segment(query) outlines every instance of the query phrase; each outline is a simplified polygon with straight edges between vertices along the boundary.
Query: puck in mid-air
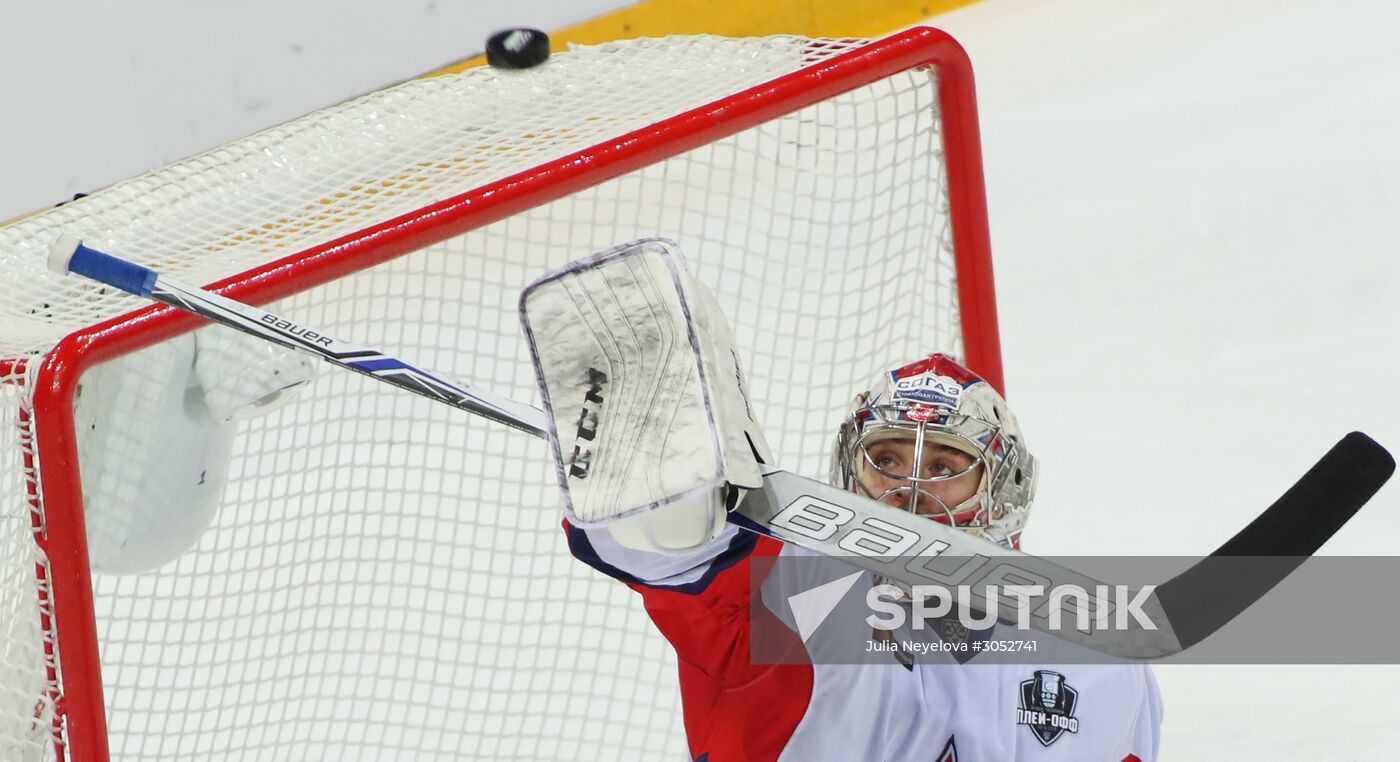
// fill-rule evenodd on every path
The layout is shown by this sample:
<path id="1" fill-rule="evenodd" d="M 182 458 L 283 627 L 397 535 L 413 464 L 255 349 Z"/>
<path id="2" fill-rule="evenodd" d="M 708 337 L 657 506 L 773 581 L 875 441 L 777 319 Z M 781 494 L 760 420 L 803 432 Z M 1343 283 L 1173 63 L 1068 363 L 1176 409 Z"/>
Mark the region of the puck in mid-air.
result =
<path id="1" fill-rule="evenodd" d="M 488 64 L 493 67 L 508 69 L 524 69 L 536 66 L 547 60 L 549 56 L 549 39 L 545 32 L 530 28 L 513 28 L 496 32 L 489 37 L 486 44 L 486 56 Z"/>

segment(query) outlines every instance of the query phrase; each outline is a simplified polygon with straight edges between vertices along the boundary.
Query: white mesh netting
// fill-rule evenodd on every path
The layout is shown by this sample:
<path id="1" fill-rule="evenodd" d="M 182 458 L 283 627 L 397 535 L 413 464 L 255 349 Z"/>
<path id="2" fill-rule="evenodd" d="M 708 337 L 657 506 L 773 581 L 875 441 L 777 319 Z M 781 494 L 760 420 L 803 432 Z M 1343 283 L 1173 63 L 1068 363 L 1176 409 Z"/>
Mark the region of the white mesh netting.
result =
<path id="1" fill-rule="evenodd" d="M 568 557 L 546 447 L 534 438 L 329 367 L 282 408 L 237 424 L 224 499 L 195 548 L 151 573 L 92 577 L 113 759 L 466 759 L 595 760 L 681 758 L 685 751 L 673 657 L 629 591 Z M 537 403 L 514 307 L 521 287 L 543 271 L 621 241 L 658 233 L 674 237 L 733 319 L 759 413 L 783 465 L 812 476 L 824 476 L 830 438 L 851 396 L 880 367 L 936 349 L 961 352 L 934 77 L 921 69 L 903 73 L 456 238 L 275 303 L 269 308 L 332 335 L 379 348 L 454 379 Z M 140 300 L 46 273 L 43 254 L 60 230 L 194 284 L 218 280 L 585 148 L 848 50 L 861 42 L 697 37 L 637 41 L 576 49 L 526 73 L 483 70 L 407 84 L 317 113 L 0 229 L 0 358 L 36 358 L 75 329 L 142 307 Z M 38 361 L 0 380 L 0 759 L 44 745 L 51 716 L 40 613 L 25 426 Z M 103 449 L 133 452 L 152 446 L 118 410 L 85 413 L 77 428 L 103 426 Z M 139 357 L 112 382 L 154 388 Z"/>

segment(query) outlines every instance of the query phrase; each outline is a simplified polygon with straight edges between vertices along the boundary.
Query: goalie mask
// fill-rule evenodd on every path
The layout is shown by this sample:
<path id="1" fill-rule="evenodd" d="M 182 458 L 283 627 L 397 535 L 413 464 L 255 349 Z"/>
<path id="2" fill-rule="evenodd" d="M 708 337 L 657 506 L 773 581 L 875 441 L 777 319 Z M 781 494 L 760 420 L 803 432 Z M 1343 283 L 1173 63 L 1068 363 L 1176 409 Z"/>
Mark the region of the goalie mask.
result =
<path id="1" fill-rule="evenodd" d="M 1017 423 L 1001 395 L 985 381 L 944 354 L 934 354 L 917 362 L 882 373 L 870 390 L 857 396 L 838 434 L 833 463 L 837 485 L 965 530 L 1008 547 L 1019 548 L 1019 540 L 1035 491 L 1035 461 L 1026 448 Z"/>

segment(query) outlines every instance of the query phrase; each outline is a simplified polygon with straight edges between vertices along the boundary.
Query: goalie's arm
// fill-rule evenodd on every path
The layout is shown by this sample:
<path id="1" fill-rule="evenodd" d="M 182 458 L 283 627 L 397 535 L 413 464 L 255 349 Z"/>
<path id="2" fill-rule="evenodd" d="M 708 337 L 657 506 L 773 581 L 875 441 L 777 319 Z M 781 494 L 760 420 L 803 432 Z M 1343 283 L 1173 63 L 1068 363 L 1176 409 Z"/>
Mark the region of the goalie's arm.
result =
<path id="1" fill-rule="evenodd" d="M 628 536 L 628 522 L 646 521 L 649 517 L 635 517 L 610 526 L 600 527 L 582 527 L 565 520 L 563 524 L 571 555 L 603 573 L 636 589 L 650 589 L 692 594 L 703 592 L 715 576 L 745 559 L 754 549 L 759 536 L 733 525 L 726 526 L 716 537 L 700 546 L 679 552 L 667 552 L 643 547 L 620 540 L 618 535 Z"/>
<path id="2" fill-rule="evenodd" d="M 650 620 L 676 651 L 686 732 L 694 755 L 708 752 L 711 759 L 778 759 L 807 711 L 813 683 L 812 668 L 800 659 L 788 664 L 755 663 L 750 653 L 752 616 L 768 616 L 766 608 L 753 606 L 755 567 L 761 557 L 778 555 L 785 546 L 776 540 L 730 527 L 706 546 L 679 554 L 662 554 L 617 546 L 606 528 L 583 529 L 565 524 L 571 551 L 581 560 L 626 583 L 640 595 Z M 793 634 L 789 648 L 800 649 L 802 644 Z M 772 628 L 767 638 L 773 638 L 782 628 Z"/>

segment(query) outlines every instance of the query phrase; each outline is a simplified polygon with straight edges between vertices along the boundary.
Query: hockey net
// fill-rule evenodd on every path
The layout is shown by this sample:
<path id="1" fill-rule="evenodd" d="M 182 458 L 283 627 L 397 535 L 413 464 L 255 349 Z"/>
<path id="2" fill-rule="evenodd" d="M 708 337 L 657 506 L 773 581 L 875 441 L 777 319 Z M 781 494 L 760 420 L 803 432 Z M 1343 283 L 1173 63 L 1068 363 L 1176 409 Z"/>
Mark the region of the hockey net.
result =
<path id="1" fill-rule="evenodd" d="M 142 376 L 157 352 L 199 325 L 194 320 L 44 269 L 44 252 L 60 231 L 192 283 L 210 283 L 333 335 L 390 352 L 450 378 L 537 402 L 515 311 L 520 288 L 544 270 L 616 243 L 655 233 L 673 236 L 734 321 L 754 400 L 782 465 L 822 478 L 833 432 L 851 396 L 879 368 L 935 349 L 956 353 L 1000 383 L 971 77 L 961 50 L 941 32 L 918 28 L 883 41 L 696 37 L 641 40 L 573 49 L 528 72 L 484 70 L 407 83 L 283 125 L 0 228 L 0 759 L 154 759 L 658 759 L 686 754 L 673 656 L 629 590 L 569 558 L 546 447 L 535 438 L 329 367 L 282 408 L 239 423 L 221 507 L 194 549 L 141 575 L 88 572 L 78 467 L 149 445 L 150 421 L 112 425 L 157 387 Z M 121 362 L 121 389 L 99 420 L 75 405 L 85 374 Z"/>

